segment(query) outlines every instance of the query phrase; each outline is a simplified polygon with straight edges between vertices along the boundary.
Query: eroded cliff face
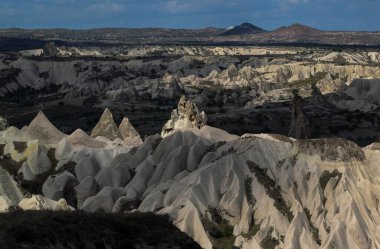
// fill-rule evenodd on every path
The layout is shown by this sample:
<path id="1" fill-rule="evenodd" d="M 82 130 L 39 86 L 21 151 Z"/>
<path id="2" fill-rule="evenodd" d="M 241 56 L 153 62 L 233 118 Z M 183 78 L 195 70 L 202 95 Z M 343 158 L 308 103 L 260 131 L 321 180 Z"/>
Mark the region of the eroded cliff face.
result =
<path id="1" fill-rule="evenodd" d="M 40 90 L 53 85 L 61 86 L 58 91 L 75 98 L 74 93 L 82 95 L 104 94 L 109 98 L 115 100 L 133 101 L 148 94 L 153 99 L 177 98 L 184 93 L 189 94 L 201 87 L 232 89 L 248 87 L 253 88 L 258 92 L 291 87 L 304 88 L 310 88 L 311 83 L 316 83 L 323 94 L 333 92 L 359 78 L 373 78 L 380 77 L 380 57 L 378 52 L 317 52 L 299 49 L 241 48 L 216 47 L 210 48 L 172 47 L 167 54 L 161 51 L 169 48 L 142 47 L 132 50 L 126 55 L 119 57 L 107 57 L 101 54 L 93 54 L 83 51 L 83 55 L 79 52 L 75 54 L 65 54 L 64 51 L 70 51 L 74 48 L 51 47 L 45 49 L 55 50 L 55 58 L 46 58 L 38 56 L 20 56 L 12 59 L 4 58 L 0 63 L 2 84 L 0 88 L 0 96 L 26 88 Z M 156 50 L 160 52 L 162 58 L 152 57 Z M 150 59 L 140 59 L 145 57 Z"/>
<path id="2" fill-rule="evenodd" d="M 376 78 L 380 77 L 380 67 L 376 66 L 354 65 L 348 65 L 342 66 L 329 63 L 321 63 L 287 62 L 283 64 L 271 64 L 260 67 L 245 66 L 239 69 L 232 65 L 227 69 L 220 72 L 214 71 L 205 78 L 199 78 L 195 79 L 195 83 L 200 85 L 204 82 L 211 82 L 216 86 L 220 85 L 227 88 L 252 87 L 258 86 L 260 90 L 265 90 L 265 85 L 273 84 L 271 88 L 302 87 L 310 87 L 314 81 L 323 93 L 330 93 L 336 91 L 344 85 L 349 84 L 355 79 L 360 78 Z"/>

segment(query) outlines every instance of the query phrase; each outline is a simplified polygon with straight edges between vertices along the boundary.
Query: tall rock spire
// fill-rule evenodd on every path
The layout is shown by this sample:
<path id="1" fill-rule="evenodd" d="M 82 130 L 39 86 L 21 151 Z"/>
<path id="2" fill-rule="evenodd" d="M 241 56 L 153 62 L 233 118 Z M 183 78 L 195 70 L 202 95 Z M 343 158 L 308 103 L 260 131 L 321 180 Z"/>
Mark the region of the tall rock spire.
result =
<path id="1" fill-rule="evenodd" d="M 289 134 L 287 134 L 291 137 L 298 139 L 303 139 L 310 138 L 311 134 L 310 128 L 310 124 L 307 116 L 303 109 L 304 103 L 304 99 L 297 94 L 295 94 L 295 95 L 292 102 L 292 119 Z"/>
<path id="2" fill-rule="evenodd" d="M 184 95 L 180 98 L 177 109 L 173 110 L 171 114 L 171 118 L 165 125 L 162 130 L 161 136 L 164 137 L 170 134 L 172 131 L 183 128 L 197 128 L 199 129 L 204 126 L 207 122 L 207 117 L 204 111 L 200 112 L 196 104 L 190 100 L 186 100 L 186 98 Z"/>

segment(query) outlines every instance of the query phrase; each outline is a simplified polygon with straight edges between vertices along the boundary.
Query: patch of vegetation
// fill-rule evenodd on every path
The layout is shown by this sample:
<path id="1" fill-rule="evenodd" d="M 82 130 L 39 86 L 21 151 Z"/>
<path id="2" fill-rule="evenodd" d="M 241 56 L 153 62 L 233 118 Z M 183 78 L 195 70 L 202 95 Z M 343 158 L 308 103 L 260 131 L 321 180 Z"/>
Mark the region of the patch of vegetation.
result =
<path id="1" fill-rule="evenodd" d="M 342 65 L 340 66 L 347 64 L 347 60 L 340 54 L 338 54 L 334 59 L 334 64 L 338 65 Z"/>
<path id="2" fill-rule="evenodd" d="M 1 167 L 7 171 L 19 185 L 22 180 L 22 176 L 19 175 L 18 172 L 22 166 L 25 161 L 26 160 L 23 160 L 19 162 L 14 161 L 10 155 L 9 154 L 3 155 L 3 150 L 1 155 L 0 153 L 0 167 Z M 20 184 L 20 189 L 23 195 L 27 197 L 30 196 L 30 192 L 22 186 Z"/>
<path id="3" fill-rule="evenodd" d="M 340 207 L 337 207 L 336 212 L 335 210 L 335 215 L 339 214 L 340 212 Z"/>
<path id="4" fill-rule="evenodd" d="M 284 142 L 292 143 L 293 141 L 289 138 L 283 135 L 277 134 L 269 134 L 269 135 L 278 140 Z"/>
<path id="5" fill-rule="evenodd" d="M 275 249 L 279 244 L 279 240 L 272 237 L 271 235 L 273 231 L 273 227 L 270 227 L 268 230 L 266 237 L 260 242 L 261 247 L 264 249 Z"/>
<path id="6" fill-rule="evenodd" d="M 25 161 L 23 160 L 19 162 L 14 161 L 10 155 L 8 154 L 0 157 L 0 164 L 4 169 L 8 171 L 9 174 L 13 176 L 17 176 L 19 170 L 22 166 L 22 165 Z"/>
<path id="7" fill-rule="evenodd" d="M 325 72 L 319 72 L 317 73 L 311 77 L 306 79 L 303 79 L 289 83 L 294 87 L 311 86 L 321 80 L 325 77 L 326 77 L 327 73 Z"/>
<path id="8" fill-rule="evenodd" d="M 278 185 L 277 187 L 276 184 L 267 174 L 267 169 L 262 169 L 255 163 L 251 161 L 247 161 L 247 164 L 250 171 L 255 174 L 258 181 L 261 185 L 263 185 L 269 197 L 274 200 L 274 205 L 278 210 L 278 211 L 286 217 L 290 223 L 292 221 L 294 217 L 292 212 L 291 211 L 291 207 L 286 203 L 281 194 L 281 189 Z"/>
<path id="9" fill-rule="evenodd" d="M 246 239 L 250 239 L 255 236 L 260 229 L 261 224 L 256 224 L 255 220 L 254 219 L 254 215 L 252 215 L 252 221 L 253 221 L 249 230 L 247 233 L 242 233 L 241 236 Z"/>
<path id="10" fill-rule="evenodd" d="M 235 154 L 237 151 L 238 150 L 233 147 L 230 147 L 228 150 L 224 151 L 222 151 L 221 155 L 215 159 L 210 162 L 215 162 L 224 157 L 228 155 Z"/>
<path id="11" fill-rule="evenodd" d="M 126 202 L 123 203 L 119 211 L 117 212 L 129 212 L 135 209 L 139 209 L 138 208 L 142 202 L 141 200 L 137 198 L 137 199 L 130 200 Z M 159 211 L 155 209 L 154 212 Z"/>
<path id="12" fill-rule="evenodd" d="M 224 141 L 220 141 L 215 143 L 214 143 L 208 146 L 204 152 L 200 157 L 199 162 L 200 163 L 205 156 L 209 153 L 215 152 L 219 149 L 218 148 L 226 144 L 226 142 Z"/>
<path id="13" fill-rule="evenodd" d="M 140 146 L 136 146 L 132 148 L 131 148 L 128 153 L 132 155 L 133 155 L 138 151 L 139 147 Z"/>
<path id="14" fill-rule="evenodd" d="M 42 195 L 42 187 L 45 182 L 49 176 L 54 174 L 55 172 L 53 168 L 51 168 L 51 169 L 44 173 L 35 176 L 37 177 L 32 181 L 30 181 L 24 180 L 22 176 L 20 176 L 17 182 L 19 183 L 21 187 L 29 193 L 31 194 L 38 195 Z"/>
<path id="15" fill-rule="evenodd" d="M 327 183 L 331 180 L 329 179 L 334 178 L 338 176 L 338 181 L 336 182 L 339 182 L 342 176 L 342 172 L 341 174 L 338 170 L 334 170 L 333 172 L 328 172 L 330 171 L 324 170 L 320 178 L 319 183 L 322 189 L 325 190 Z"/>
<path id="16" fill-rule="evenodd" d="M 0 81 L 2 84 L 0 85 L 6 85 L 4 84 L 8 83 L 16 81 L 16 77 L 21 73 L 21 69 L 12 67 L 8 68 L 0 69 Z"/>
<path id="17" fill-rule="evenodd" d="M 276 163 L 276 167 L 279 169 L 283 167 L 285 164 L 286 160 L 284 159 L 281 160 Z"/>
<path id="18" fill-rule="evenodd" d="M 305 180 L 308 181 L 310 180 L 311 176 L 311 172 L 308 172 L 305 176 Z"/>
<path id="19" fill-rule="evenodd" d="M 75 171 L 76 163 L 72 161 L 70 161 L 68 162 L 62 166 L 57 170 L 53 173 L 58 174 L 60 174 L 66 171 L 74 175 L 75 176 L 76 176 Z"/>
<path id="20" fill-rule="evenodd" d="M 27 149 L 27 143 L 25 142 L 21 142 L 15 141 L 13 142 L 14 148 L 18 153 L 22 153 L 26 151 L 25 150 Z"/>
<path id="21" fill-rule="evenodd" d="M 299 155 L 297 154 L 299 153 L 292 155 L 290 159 L 290 162 L 293 167 L 295 166 L 298 160 Z"/>
<path id="22" fill-rule="evenodd" d="M 7 213 L 0 214 L 0 248 L 4 249 L 23 248 L 28 248 L 32 249 L 53 247 L 58 244 L 62 244 L 64 248 L 88 248 L 89 243 L 91 248 L 102 249 L 106 248 L 121 249 L 127 248 L 131 249 L 148 247 L 151 248 L 170 248 L 193 249 L 202 248 L 197 244 L 191 238 L 171 224 L 168 217 L 155 215 L 151 213 L 136 213 L 132 214 L 114 213 L 88 213 L 80 211 L 71 212 L 57 211 L 15 211 Z"/>
<path id="23" fill-rule="evenodd" d="M 305 208 L 304 210 L 309 222 L 310 227 L 311 231 L 311 232 L 314 240 L 314 242 L 315 240 L 318 245 L 321 245 L 321 240 L 319 236 L 319 232 L 318 227 L 317 229 L 311 221 L 311 214 L 309 210 Z"/>
<path id="24" fill-rule="evenodd" d="M 206 215 L 202 221 L 205 229 L 209 235 L 212 244 L 214 249 L 229 249 L 233 248 L 235 240 L 233 233 L 233 226 L 228 223 L 220 214 L 220 210 L 211 207 L 208 211 L 211 217 L 211 221 Z"/>
<path id="25" fill-rule="evenodd" d="M 253 224 L 252 228 L 246 233 L 242 233 L 241 236 L 246 239 L 250 239 L 255 236 L 260 229 L 260 225 Z"/>
<path id="26" fill-rule="evenodd" d="M 56 149 L 54 148 L 50 148 L 47 153 L 47 157 L 48 157 L 51 163 L 53 168 L 55 168 L 57 166 L 58 162 L 58 161 L 55 156 Z"/>
<path id="27" fill-rule="evenodd" d="M 352 160 L 356 160 L 361 162 L 365 161 L 365 155 L 362 149 L 352 142 L 348 140 L 341 138 L 321 138 L 323 139 L 301 140 L 297 140 L 297 144 L 300 152 L 310 155 L 318 154 L 321 156 L 321 160 L 330 161 L 334 161 L 351 162 Z"/>
<path id="28" fill-rule="evenodd" d="M 245 192 L 248 204 L 252 207 L 255 205 L 256 201 L 255 197 L 253 196 L 252 189 L 252 185 L 253 179 L 250 177 L 246 177 L 244 181 L 245 187 Z"/>
<path id="29" fill-rule="evenodd" d="M 24 180 L 22 176 L 17 178 L 17 182 L 19 183 L 23 190 L 27 191 L 30 194 L 34 194 L 34 195 L 38 194 L 42 195 L 42 187 L 45 182 L 50 176 L 60 174 L 66 171 L 74 175 L 75 177 L 75 169 L 76 163 L 72 161 L 67 162 L 66 164 L 62 166 L 57 170 L 56 169 L 58 162 L 55 156 L 55 148 L 50 148 L 47 153 L 47 155 L 52 165 L 48 171 L 35 176 L 37 177 L 32 181 L 28 181 Z M 78 183 L 77 181 L 70 180 L 72 181 L 67 182 L 65 187 L 63 191 L 63 196 L 69 205 L 75 207 L 77 206 L 77 201 L 76 194 L 74 188 Z"/>
<path id="30" fill-rule="evenodd" d="M 4 153 L 4 149 L 6 145 L 4 144 L 0 144 L 0 155 L 1 157 Z"/>
<path id="31" fill-rule="evenodd" d="M 21 185 L 20 186 L 31 194 L 42 194 L 42 187 L 45 182 L 50 175 L 52 175 L 56 174 L 55 168 L 57 165 L 58 161 L 55 157 L 55 150 L 56 149 L 52 148 L 48 150 L 47 155 L 52 165 L 50 169 L 48 171 L 38 175 L 37 174 L 35 180 L 31 181 L 24 180 L 22 176 L 20 176 L 17 182 Z"/>

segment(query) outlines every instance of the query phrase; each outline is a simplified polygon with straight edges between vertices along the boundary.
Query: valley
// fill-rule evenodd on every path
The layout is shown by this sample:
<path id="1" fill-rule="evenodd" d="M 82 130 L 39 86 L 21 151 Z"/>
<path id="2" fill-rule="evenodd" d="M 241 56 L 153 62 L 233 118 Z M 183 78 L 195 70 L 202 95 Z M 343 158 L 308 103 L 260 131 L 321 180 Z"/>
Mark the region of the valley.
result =
<path id="1" fill-rule="evenodd" d="M 182 94 L 190 98 L 208 114 L 211 125 L 235 134 L 270 132 L 287 135 L 290 126 L 292 97 L 295 88 L 307 102 L 305 107 L 312 122 L 312 137 L 341 136 L 365 146 L 377 139 L 378 125 L 378 98 L 375 93 L 377 81 L 375 77 L 380 77 L 380 53 L 375 51 L 346 50 L 341 52 L 328 49 L 320 49 L 281 47 L 208 47 L 186 46 L 143 46 L 132 49 L 124 54 L 112 55 L 117 49 L 58 47 L 52 44 L 54 55 L 44 53 L 47 49 L 2 54 L 1 59 L 1 82 L 0 91 L 3 107 L 0 114 L 8 118 L 10 124 L 20 128 L 27 123 L 42 109 L 60 129 L 69 133 L 80 127 L 88 133 L 96 123 L 99 116 L 106 107 L 112 109 L 116 120 L 120 121 L 124 115 L 131 119 L 142 136 L 158 133 Z M 319 89 L 313 96 L 313 85 Z"/>

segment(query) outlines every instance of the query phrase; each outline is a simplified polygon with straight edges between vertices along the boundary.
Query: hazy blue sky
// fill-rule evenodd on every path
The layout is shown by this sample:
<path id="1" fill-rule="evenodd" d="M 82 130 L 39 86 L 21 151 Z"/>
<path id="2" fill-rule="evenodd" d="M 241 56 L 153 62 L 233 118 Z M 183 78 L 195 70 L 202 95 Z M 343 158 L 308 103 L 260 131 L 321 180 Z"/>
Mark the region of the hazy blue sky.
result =
<path id="1" fill-rule="evenodd" d="M 0 28 L 16 27 L 29 28 L 50 28 L 57 27 L 78 29 L 100 27 L 157 27 L 180 28 L 196 28 L 212 26 L 219 27 L 227 27 L 245 22 L 249 22 L 269 30 L 298 22 L 321 29 L 330 30 L 375 30 L 380 31 L 380 0 L 249 0 L 232 1 L 222 0 L 94 0 L 0 0 Z"/>

